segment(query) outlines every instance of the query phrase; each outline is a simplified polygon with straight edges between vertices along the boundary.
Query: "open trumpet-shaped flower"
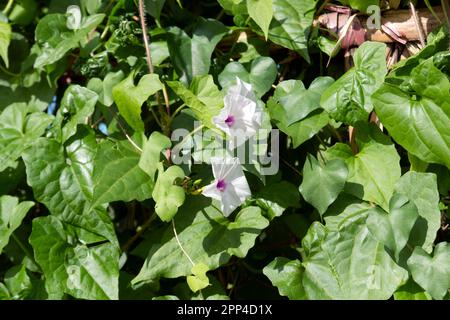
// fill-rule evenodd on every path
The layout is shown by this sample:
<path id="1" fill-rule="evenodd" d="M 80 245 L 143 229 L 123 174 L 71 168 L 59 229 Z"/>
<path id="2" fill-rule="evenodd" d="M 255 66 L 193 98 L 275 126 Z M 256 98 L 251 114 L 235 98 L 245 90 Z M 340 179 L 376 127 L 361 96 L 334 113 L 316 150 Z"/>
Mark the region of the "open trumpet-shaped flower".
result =
<path id="1" fill-rule="evenodd" d="M 215 179 L 210 185 L 206 186 L 203 192 L 203 195 L 221 201 L 221 209 L 225 216 L 228 216 L 249 197 L 251 194 L 249 186 L 244 174 L 238 158 L 224 158 L 212 157 L 211 162 L 213 170 L 213 174 Z"/>
<path id="2" fill-rule="evenodd" d="M 224 106 L 219 115 L 213 118 L 213 121 L 218 128 L 225 132 L 230 139 L 230 147 L 238 146 L 242 144 L 251 137 L 255 135 L 261 126 L 262 116 L 262 109 L 258 104 L 251 85 L 237 78 L 237 84 L 229 89 L 224 99 Z"/>
<path id="3" fill-rule="evenodd" d="M 76 30 L 80 29 L 81 24 L 82 20 L 82 16 L 81 11 L 79 6 L 75 5 L 72 5 L 68 6 L 66 11 L 67 19 L 67 28 L 72 30 Z"/>

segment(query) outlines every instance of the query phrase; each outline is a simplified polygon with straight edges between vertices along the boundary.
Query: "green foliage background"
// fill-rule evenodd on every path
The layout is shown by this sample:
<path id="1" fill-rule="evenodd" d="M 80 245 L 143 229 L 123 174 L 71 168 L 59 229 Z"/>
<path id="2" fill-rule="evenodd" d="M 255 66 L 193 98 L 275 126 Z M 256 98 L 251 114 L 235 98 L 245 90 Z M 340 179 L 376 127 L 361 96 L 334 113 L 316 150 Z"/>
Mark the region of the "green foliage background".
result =
<path id="1" fill-rule="evenodd" d="M 308 0 L 144 0 L 145 12 L 139 12 L 139 0 L 7 0 L 0 2 L 0 210 L 0 299 L 286 299 L 448 299 L 450 284 L 449 206 L 450 196 L 450 58 L 447 25 L 443 25 L 428 35 L 427 44 L 420 52 L 387 68 L 384 43 L 365 42 L 357 49 L 353 57 L 354 67 L 345 71 L 343 54 L 335 49 L 337 36 L 312 23 L 322 11 L 324 1 Z M 201 188 L 214 179 L 208 163 L 176 166 L 167 158 L 168 150 L 176 145 L 168 137 L 176 129 L 194 130 L 194 120 L 216 131 L 212 118 L 222 109 L 224 96 L 237 77 L 251 84 L 264 111 L 263 129 L 280 129 L 280 171 L 274 176 L 262 176 L 260 162 L 243 167 L 253 195 L 231 217 L 224 217 L 216 203 L 201 195 Z M 337 1 L 362 12 L 379 1 Z M 407 8 L 407 1 L 382 1 L 383 9 L 389 9 L 389 4 Z M 66 12 L 69 5 L 80 6 L 81 19 Z M 376 112 L 384 129 L 368 122 L 371 112 Z M 147 32 L 152 61 L 149 65 L 143 34 Z M 356 140 L 348 141 L 348 127 L 355 127 Z M 140 25 L 140 13 L 144 14 L 146 30 Z M 417 1 L 419 9 L 430 4 Z"/>

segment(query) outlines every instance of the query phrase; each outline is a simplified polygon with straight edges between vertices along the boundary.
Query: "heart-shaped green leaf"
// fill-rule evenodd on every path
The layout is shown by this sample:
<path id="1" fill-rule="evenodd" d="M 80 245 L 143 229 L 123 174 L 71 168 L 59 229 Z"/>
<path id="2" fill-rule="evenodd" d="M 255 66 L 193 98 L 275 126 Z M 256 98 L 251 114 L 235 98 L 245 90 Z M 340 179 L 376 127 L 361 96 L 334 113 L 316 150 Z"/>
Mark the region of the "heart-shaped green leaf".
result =
<path id="1" fill-rule="evenodd" d="M 309 255 L 303 263 L 304 268 L 303 285 L 309 299 L 389 299 L 396 289 L 408 279 L 408 273 L 394 262 L 385 250 L 383 245 L 372 236 L 365 225 L 366 214 L 360 214 L 359 218 L 344 226 L 337 232 L 329 231 L 315 238 L 322 239 L 314 243 L 313 247 L 308 249 Z"/>
<path id="2" fill-rule="evenodd" d="M 157 74 L 148 74 L 143 76 L 136 87 L 134 84 L 134 72 L 131 72 L 128 77 L 113 88 L 112 92 L 114 100 L 118 107 L 120 113 L 131 127 L 136 131 L 144 131 L 144 125 L 141 116 L 141 109 L 142 105 L 150 96 L 154 94 L 162 88 L 162 85 Z"/>
<path id="3" fill-rule="evenodd" d="M 312 82 L 307 90 L 305 88 L 298 90 L 293 91 L 289 98 L 285 100 L 280 98 L 280 102 L 283 106 L 286 111 L 287 115 L 287 125 L 289 126 L 293 124 L 298 121 L 302 120 L 306 117 L 312 112 L 318 109 L 321 109 L 320 103 L 321 95 L 334 81 L 331 77 L 318 77 Z"/>
<path id="4" fill-rule="evenodd" d="M 311 62 L 308 51 L 308 40 L 314 17 L 315 8 L 317 1 L 315 0 L 273 0 L 273 8 L 274 16 L 270 26 L 269 35 L 269 40 L 275 43 L 298 52 L 307 62 Z"/>
<path id="5" fill-rule="evenodd" d="M 194 77 L 208 74 L 211 62 L 211 56 L 217 44 L 227 32 L 227 28 L 220 22 L 216 20 L 200 18 L 195 26 L 191 37 L 183 30 L 177 27 L 170 27 L 168 31 L 168 37 L 167 41 L 170 55 L 176 71 L 184 85 L 189 85 Z"/>
<path id="6" fill-rule="evenodd" d="M 422 173 L 409 171 L 399 179 L 395 188 L 395 191 L 408 197 L 417 207 L 420 216 L 427 222 L 420 225 L 420 229 L 415 231 L 416 232 L 412 235 L 420 239 L 413 244 L 415 245 L 422 246 L 423 249 L 429 253 L 432 251 L 432 247 L 436 237 L 437 232 L 441 225 L 441 214 L 439 208 L 439 194 L 437 186 L 437 179 L 435 174 L 431 173 Z M 426 236 L 422 236 L 424 232 Z"/>
<path id="7" fill-rule="evenodd" d="M 311 155 L 309 153 L 303 168 L 303 180 L 299 190 L 307 202 L 311 203 L 319 212 L 322 215 L 326 210 L 330 204 L 334 202 L 339 194 L 343 190 L 348 174 L 348 170 L 344 161 L 340 159 L 331 160 L 324 165 L 322 165 Z"/>
<path id="8" fill-rule="evenodd" d="M 289 80 L 281 82 L 277 87 L 273 96 L 267 101 L 267 108 L 272 119 L 280 130 L 285 133 L 292 139 L 292 143 L 295 148 L 315 135 L 325 126 L 329 123 L 329 118 L 326 112 L 318 106 L 318 101 L 320 101 L 320 96 L 315 95 L 320 92 L 319 87 L 323 90 L 325 86 L 331 83 L 331 78 L 325 77 L 318 77 L 311 85 L 307 91 L 302 82 L 297 80 Z M 300 121 L 293 122 L 294 119 L 300 119 Z"/>
<path id="9" fill-rule="evenodd" d="M 361 199 L 379 204 L 387 212 L 389 208 L 389 201 L 394 191 L 395 185 L 400 177 L 401 173 L 400 163 L 400 158 L 393 143 L 374 125 L 372 126 L 358 128 L 356 139 L 360 148 L 359 154 L 354 155 L 349 145 L 338 143 L 327 150 L 327 156 L 329 160 L 339 158 L 345 160 L 349 169 L 349 173 L 346 186 L 345 191 Z"/>
<path id="10" fill-rule="evenodd" d="M 38 69 L 56 62 L 61 59 L 71 50 L 79 46 L 81 41 L 84 41 L 91 32 L 101 23 L 105 16 L 104 14 L 98 14 L 90 16 L 84 19 L 79 29 L 74 31 L 67 28 L 67 16 L 64 14 L 55 13 L 45 15 L 39 22 L 36 28 L 35 35 L 36 41 L 39 46 L 39 53 L 34 63 L 34 68 Z"/>
<path id="11" fill-rule="evenodd" d="M 254 92 L 258 98 L 262 97 L 266 92 L 270 90 L 272 85 L 275 80 L 277 73 L 276 65 L 273 59 L 269 57 L 258 57 L 252 61 L 249 69 L 246 69 L 240 62 L 232 62 L 227 65 L 219 76 L 219 80 L 220 84 L 225 92 L 232 86 L 236 84 L 236 77 L 245 82 L 252 84 Z"/>
<path id="12" fill-rule="evenodd" d="M 277 257 L 268 265 L 263 269 L 263 273 L 268 277 L 274 286 L 278 288 L 280 295 L 285 296 L 292 300 L 306 300 L 306 295 L 302 283 L 303 274 L 304 270 L 299 260 L 292 260 L 282 257 Z"/>
<path id="13" fill-rule="evenodd" d="M 124 77 L 124 74 L 122 70 L 115 72 L 109 72 L 103 80 L 99 78 L 94 78 L 90 79 L 87 85 L 87 88 L 97 93 L 99 102 L 108 107 L 110 107 L 114 102 L 112 91 L 114 87 L 122 81 Z"/>
<path id="14" fill-rule="evenodd" d="M 408 151 L 423 161 L 442 164 L 450 168 L 450 136 L 447 131 L 450 126 L 450 82 L 447 76 L 434 66 L 432 59 L 428 59 L 412 70 L 409 90 L 413 92 L 407 92 L 405 88 L 386 83 L 372 96 L 376 112 L 380 119 L 394 139 Z"/>
<path id="15" fill-rule="evenodd" d="M 208 278 L 206 274 L 209 271 L 208 266 L 202 263 L 197 263 L 191 268 L 192 275 L 188 276 L 187 278 L 187 282 L 190 289 L 194 292 L 196 292 L 205 288 L 210 285 L 209 279 Z"/>
<path id="16" fill-rule="evenodd" d="M 184 203 L 185 197 L 185 192 L 182 186 L 175 185 L 176 179 L 183 179 L 185 176 L 184 172 L 179 166 L 171 166 L 165 171 L 161 164 L 158 171 L 159 173 L 152 195 L 156 203 L 155 211 L 161 219 L 166 222 L 170 221 L 176 214 L 180 206 Z"/>
<path id="17" fill-rule="evenodd" d="M 155 183 L 152 177 L 151 177 L 138 166 L 142 154 L 127 140 L 115 142 L 108 141 L 104 141 L 99 145 L 99 149 L 95 157 L 95 163 L 93 177 L 95 182 L 93 199 L 96 204 L 102 204 L 114 201 L 130 201 L 135 199 L 141 201 L 151 198 L 152 191 Z"/>
<path id="18" fill-rule="evenodd" d="M 270 23 L 272 19 L 273 15 L 273 11 L 272 0 L 248 0 L 246 1 L 248 13 L 252 19 L 256 22 L 263 32 L 267 40 L 269 29 Z"/>
<path id="19" fill-rule="evenodd" d="M 94 176 L 94 157 L 97 151 L 97 145 L 95 135 L 90 128 L 81 127 L 76 135 L 69 139 L 65 147 L 54 139 L 40 138 L 22 155 L 25 163 L 27 176 L 27 183 L 32 187 L 35 198 L 46 206 L 52 215 L 60 217 L 63 221 L 91 232 L 101 239 L 107 239 L 118 246 L 116 235 L 111 221 L 106 212 L 105 208 L 94 204 L 95 195 Z"/>
<path id="20" fill-rule="evenodd" d="M 148 140 L 145 141 L 142 152 L 139 162 L 139 167 L 145 172 L 154 180 L 155 178 L 155 174 L 158 169 L 158 165 L 160 161 L 160 156 L 162 151 L 163 151 L 171 146 L 171 140 L 166 136 L 156 131 L 151 134 Z"/>
<path id="21" fill-rule="evenodd" d="M 378 89 L 383 82 L 385 76 L 387 71 L 385 54 L 386 48 L 386 44 L 371 42 L 365 42 L 356 51 L 354 57 L 354 64 L 356 65 L 340 78 L 323 93 L 321 100 L 321 106 L 330 114 L 333 119 L 347 124 L 354 125 L 359 121 L 367 121 L 369 114 L 373 108 L 371 97 L 372 93 Z"/>
<path id="22" fill-rule="evenodd" d="M 110 243 L 102 243 L 87 247 L 84 243 L 91 237 L 88 232 L 64 223 L 54 216 L 38 217 L 33 220 L 33 229 L 30 238 L 30 242 L 33 247 L 36 261 L 41 267 L 46 279 L 45 285 L 50 299 L 61 299 L 65 292 L 78 299 L 118 299 L 119 255 L 118 247 Z M 75 238 L 81 242 L 74 242 Z"/>
<path id="23" fill-rule="evenodd" d="M 376 239 L 382 243 L 394 253 L 398 261 L 400 252 L 406 245 L 410 236 L 410 233 L 419 215 L 417 208 L 412 200 L 411 202 L 406 196 L 399 194 L 394 194 L 389 203 L 389 212 L 388 214 L 379 209 L 372 209 L 367 220 L 367 224 L 369 231 L 373 234 Z"/>
<path id="24" fill-rule="evenodd" d="M 428 255 L 422 248 L 418 247 L 415 248 L 413 253 L 408 260 L 408 266 L 415 281 L 427 291 L 435 299 L 442 299 L 447 293 L 450 286 L 450 246 L 447 242 L 442 242 L 435 247 L 433 256 Z"/>

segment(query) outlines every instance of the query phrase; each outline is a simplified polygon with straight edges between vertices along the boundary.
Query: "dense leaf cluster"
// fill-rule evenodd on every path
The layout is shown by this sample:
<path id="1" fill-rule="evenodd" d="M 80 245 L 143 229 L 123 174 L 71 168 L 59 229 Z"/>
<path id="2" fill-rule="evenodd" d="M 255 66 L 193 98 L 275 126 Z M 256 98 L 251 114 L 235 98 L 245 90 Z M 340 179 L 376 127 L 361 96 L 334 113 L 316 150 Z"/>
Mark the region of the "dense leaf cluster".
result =
<path id="1" fill-rule="evenodd" d="M 313 22 L 329 1 L 307 0 L 214 0 L 194 1 L 165 0 L 12 0 L 0 5 L 0 196 L 0 299 L 244 299 L 248 298 L 333 299 L 449 299 L 450 280 L 449 208 L 450 198 L 450 66 L 448 27 L 444 24 L 429 34 L 425 48 L 389 68 L 386 63 L 386 44 L 367 41 L 354 51 L 352 68 L 345 69 L 341 52 L 326 66 L 339 44 L 336 35 Z M 198 138 L 195 134 L 208 129 L 225 138 L 214 122 L 237 78 L 250 85 L 262 114 L 260 140 L 268 137 L 270 128 L 279 129 L 279 169 L 276 175 L 264 175 L 260 159 L 242 165 L 252 195 L 228 218 L 220 211 L 220 203 L 202 195 L 203 188 L 214 180 L 210 159 L 224 148 L 207 134 Z M 335 1 L 364 14 L 370 5 L 380 5 L 380 1 Z M 189 163 L 175 164 L 173 155 L 181 155 L 180 148 L 190 149 Z M 271 144 L 248 149 L 249 154 L 268 154 Z M 186 139 L 170 139 L 177 128 L 190 132 Z M 376 115 L 381 126 L 368 121 Z"/>

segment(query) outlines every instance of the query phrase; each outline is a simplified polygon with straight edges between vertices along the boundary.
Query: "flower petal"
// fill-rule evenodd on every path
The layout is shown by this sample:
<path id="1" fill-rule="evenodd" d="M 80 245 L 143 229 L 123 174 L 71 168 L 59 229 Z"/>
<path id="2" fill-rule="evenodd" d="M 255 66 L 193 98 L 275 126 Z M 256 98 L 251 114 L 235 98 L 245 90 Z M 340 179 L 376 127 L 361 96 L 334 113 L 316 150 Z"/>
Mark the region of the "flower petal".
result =
<path id="1" fill-rule="evenodd" d="M 247 198 L 251 196 L 251 192 L 238 158 L 226 157 L 221 158 L 219 157 L 212 157 L 211 162 L 215 179 L 212 183 L 204 188 L 203 195 L 221 201 L 221 209 L 225 216 L 228 216 L 235 209 L 243 203 Z M 217 183 L 223 180 L 227 187 L 219 190 Z"/>
<path id="2" fill-rule="evenodd" d="M 212 198 L 217 200 L 222 201 L 222 192 L 217 189 L 216 184 L 217 186 L 217 182 L 216 180 L 211 183 L 212 184 L 205 186 L 202 192 L 202 193 L 204 196 Z"/>
<path id="3" fill-rule="evenodd" d="M 239 159 L 237 158 L 225 157 L 211 157 L 210 161 L 213 168 L 213 174 L 215 179 L 217 180 L 224 179 L 226 180 L 226 176 L 227 176 L 229 171 L 230 173 L 235 167 L 239 166 Z"/>
<path id="4" fill-rule="evenodd" d="M 239 96 L 243 96 L 253 101 L 256 101 L 256 97 L 252 89 L 252 85 L 246 82 L 241 80 L 240 78 L 236 77 L 236 86 L 230 88 L 230 90 L 233 90 L 233 92 L 237 92 Z"/>
<path id="5" fill-rule="evenodd" d="M 242 202 L 234 189 L 235 188 L 227 188 L 227 189 L 222 195 L 221 209 L 224 215 L 227 217 L 239 206 L 243 203 Z"/>
<path id="6" fill-rule="evenodd" d="M 234 179 L 229 183 L 228 188 L 230 189 L 234 189 L 235 192 L 238 196 L 241 202 L 241 203 L 251 196 L 251 192 L 247 181 L 245 177 L 245 174 Z"/>
<path id="7" fill-rule="evenodd" d="M 229 138 L 229 147 L 232 149 L 241 145 L 251 137 L 255 135 L 261 126 L 263 110 L 257 102 L 257 100 L 252 90 L 252 86 L 237 77 L 236 80 L 237 84 L 229 89 L 224 99 L 224 106 L 218 116 L 213 118 L 213 121 L 219 129 L 225 132 Z M 225 121 L 230 117 L 234 118 L 232 125 L 231 125 Z"/>

